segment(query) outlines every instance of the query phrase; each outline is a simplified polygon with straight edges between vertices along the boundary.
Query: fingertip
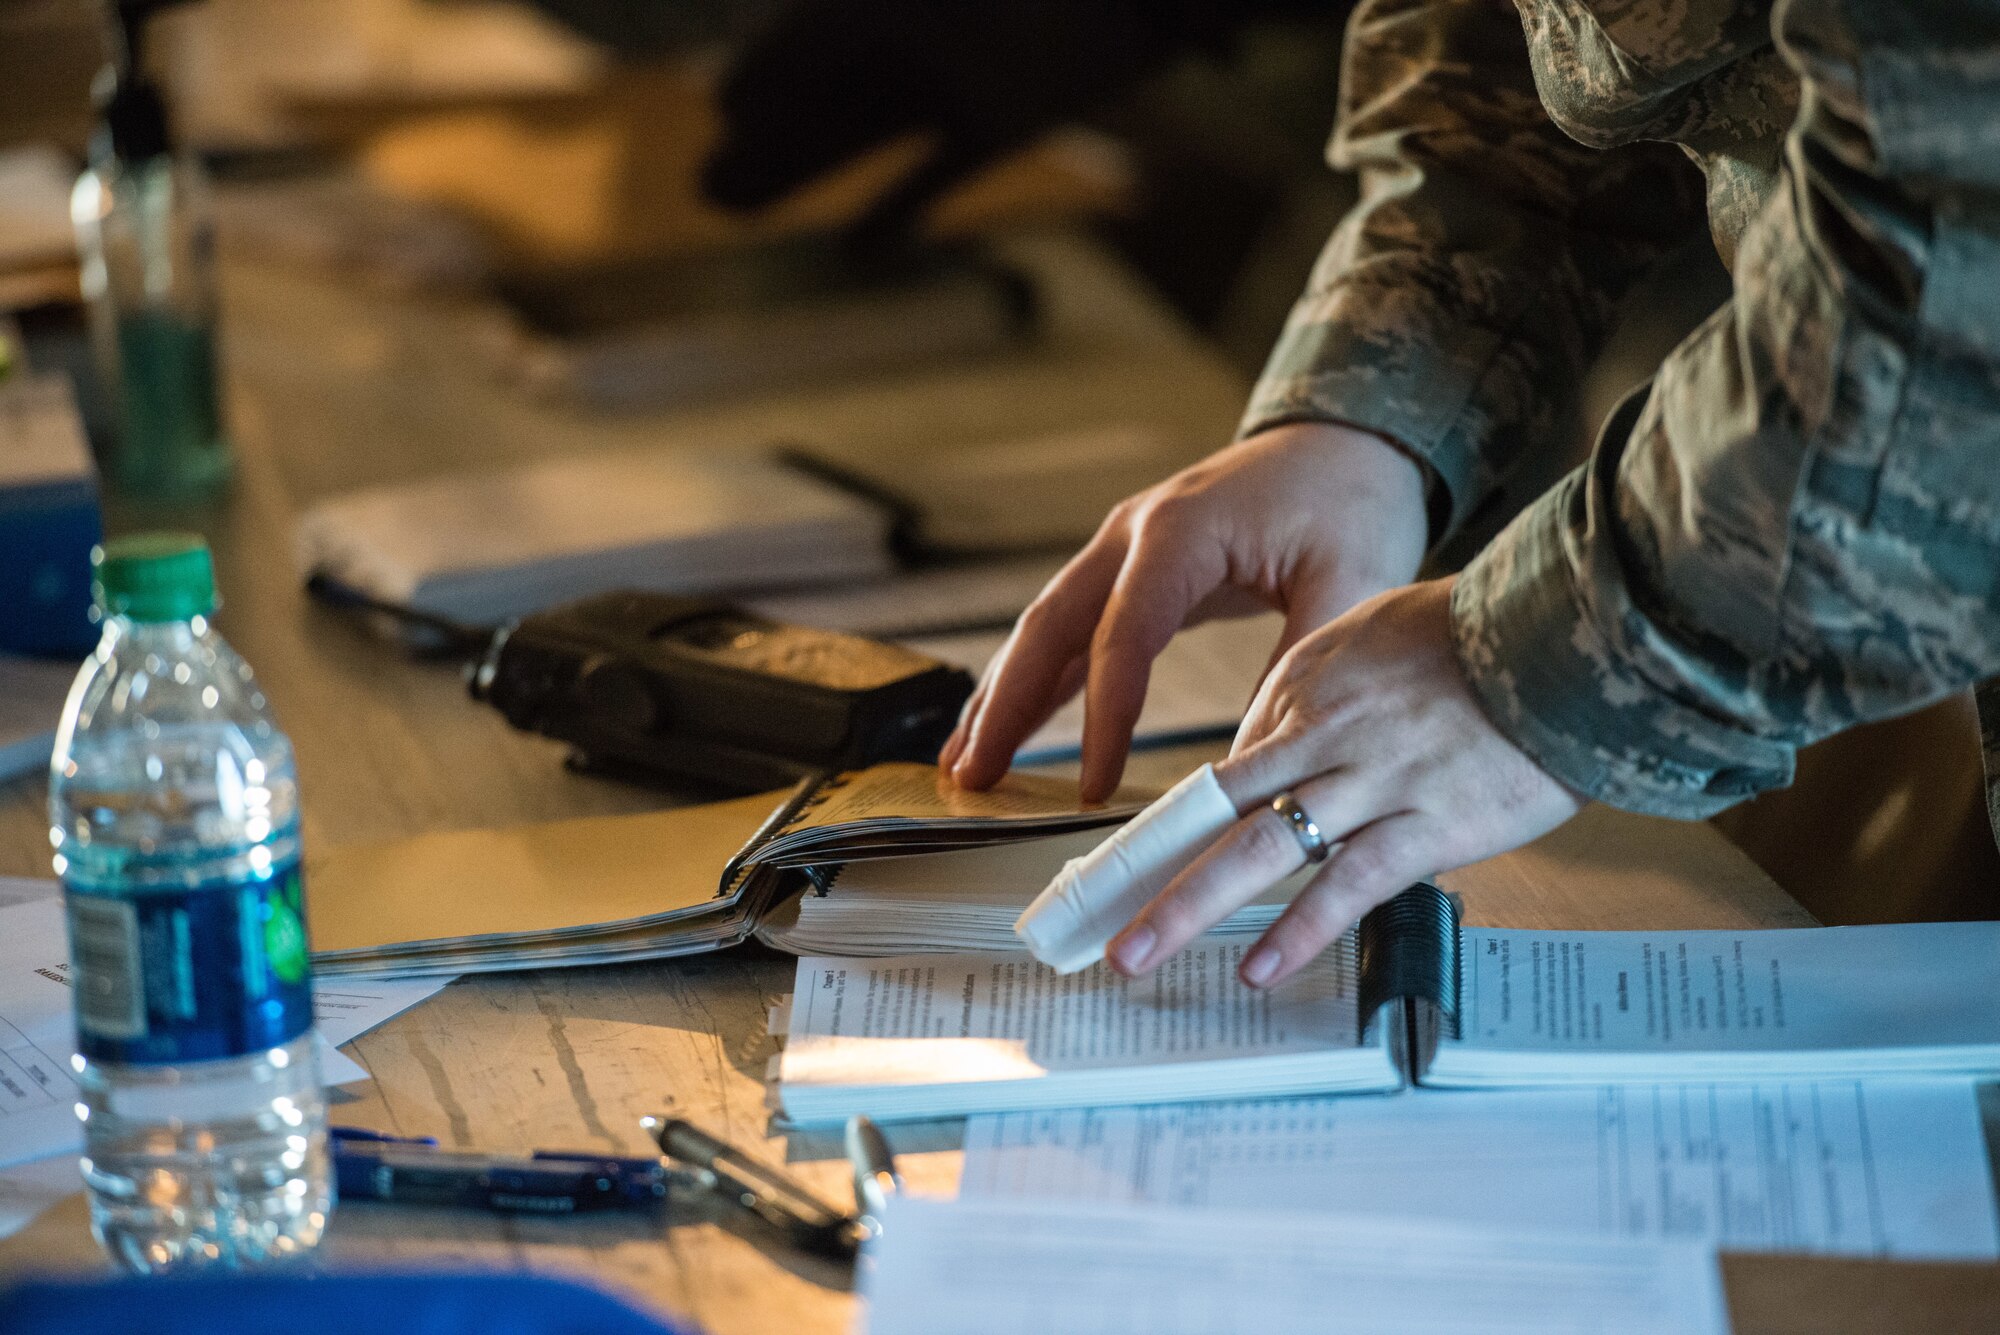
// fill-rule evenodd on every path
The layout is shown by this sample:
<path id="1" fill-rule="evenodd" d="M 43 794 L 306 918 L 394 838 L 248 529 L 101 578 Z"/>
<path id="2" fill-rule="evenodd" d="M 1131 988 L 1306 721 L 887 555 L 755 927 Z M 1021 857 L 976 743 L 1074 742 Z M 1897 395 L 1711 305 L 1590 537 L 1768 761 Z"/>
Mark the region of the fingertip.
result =
<path id="1" fill-rule="evenodd" d="M 1276 983 L 1284 961 L 1280 950 L 1268 941 L 1259 941 L 1250 951 L 1239 966 L 1238 977 L 1247 986 L 1258 989 L 1268 988 Z"/>
<path id="2" fill-rule="evenodd" d="M 1125 760 L 1121 752 L 1114 760 L 1093 759 L 1086 757 L 1082 776 L 1080 780 L 1080 794 L 1085 803 L 1101 803 L 1109 799 L 1116 791 L 1122 778 Z"/>
<path id="3" fill-rule="evenodd" d="M 1115 971 L 1127 977 L 1135 977 L 1153 964 L 1160 944 L 1158 934 L 1151 925 L 1142 920 L 1128 925 L 1107 946 L 1107 960 Z"/>
<path id="4" fill-rule="evenodd" d="M 955 785 L 967 791 L 983 791 L 991 787 L 1006 771 L 1005 764 L 996 765 L 980 755 L 978 747 L 974 745 L 959 759 L 950 772 L 950 776 Z"/>

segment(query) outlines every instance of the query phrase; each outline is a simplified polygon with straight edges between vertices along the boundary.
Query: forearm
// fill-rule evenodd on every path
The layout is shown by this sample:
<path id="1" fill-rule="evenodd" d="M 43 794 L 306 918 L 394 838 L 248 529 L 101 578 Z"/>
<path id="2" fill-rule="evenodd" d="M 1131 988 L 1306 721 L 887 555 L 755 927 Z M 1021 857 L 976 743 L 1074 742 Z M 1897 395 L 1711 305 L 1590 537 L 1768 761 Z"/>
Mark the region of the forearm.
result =
<path id="1" fill-rule="evenodd" d="M 2000 38 L 1992 8 L 1932 6 L 1922 13 L 1816 0 L 1779 8 L 1779 36 L 1807 91 L 1778 188 L 1742 241 L 1735 299 L 1669 357 L 1641 409 L 1611 424 L 1593 462 L 1520 517 L 1460 578 L 1452 610 L 1461 661 L 1493 719 L 1558 779 L 1613 804 L 1675 816 L 1700 816 L 1789 779 L 1795 748 L 1851 724 L 1911 710 L 2000 670 L 2000 305 L 1990 297 L 2000 279 L 2000 154 L 1983 128 L 2000 122 L 1991 67 Z"/>
<path id="2" fill-rule="evenodd" d="M 1389 0 L 1362 6 L 1350 26 L 1339 124 L 1329 153 L 1335 166 L 1359 172 L 1363 197 L 1332 237 L 1270 360 L 1243 421 L 1245 435 L 1288 420 L 1335 421 L 1368 429 L 1394 441 L 1428 468 L 1435 540 L 1472 511 L 1529 441 L 1549 436 L 1609 324 L 1617 298 L 1646 265 L 1689 233 L 1699 217 L 1692 168 L 1673 150 L 1653 144 L 1606 152 L 1577 145 L 1549 121 L 1534 87 L 1519 19 L 1509 4 L 1470 0 L 1439 4 Z"/>

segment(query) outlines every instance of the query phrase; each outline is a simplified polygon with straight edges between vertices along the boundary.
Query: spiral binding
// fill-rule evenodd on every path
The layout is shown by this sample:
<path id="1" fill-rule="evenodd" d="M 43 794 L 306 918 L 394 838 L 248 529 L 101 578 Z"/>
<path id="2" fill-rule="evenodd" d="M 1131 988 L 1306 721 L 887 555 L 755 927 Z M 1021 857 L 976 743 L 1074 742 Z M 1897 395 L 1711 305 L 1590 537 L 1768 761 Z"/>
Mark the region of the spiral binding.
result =
<path id="1" fill-rule="evenodd" d="M 797 831 L 810 814 L 825 803 L 831 795 L 847 786 L 855 776 L 854 772 L 825 772 L 808 780 L 803 796 L 793 803 L 778 828 L 773 830 L 770 837 L 774 838 Z"/>
<path id="2" fill-rule="evenodd" d="M 1359 999 L 1364 1023 L 1389 1001 L 1408 997 L 1430 1002 L 1453 1037 L 1457 1035 L 1460 994 L 1459 908 L 1456 899 L 1430 883 L 1417 883 L 1365 915 L 1358 930 Z"/>

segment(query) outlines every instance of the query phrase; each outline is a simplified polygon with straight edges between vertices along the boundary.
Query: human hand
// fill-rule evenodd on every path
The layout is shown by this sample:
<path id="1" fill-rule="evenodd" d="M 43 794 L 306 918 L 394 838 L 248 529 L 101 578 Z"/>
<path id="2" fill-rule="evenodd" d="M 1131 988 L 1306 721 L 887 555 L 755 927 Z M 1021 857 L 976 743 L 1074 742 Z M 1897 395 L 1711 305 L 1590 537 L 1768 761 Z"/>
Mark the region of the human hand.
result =
<path id="1" fill-rule="evenodd" d="M 1082 786 L 1085 800 L 1101 800 L 1116 788 L 1144 699 L 1152 660 L 1184 624 L 1273 607 L 1287 615 L 1279 654 L 1356 603 L 1413 579 L 1429 536 L 1422 472 L 1410 458 L 1375 434 L 1332 424 L 1294 424 L 1273 429 L 1236 443 L 1117 506 L 1087 546 L 1060 571 L 1020 619 L 985 674 L 940 755 L 940 764 L 964 788 L 987 788 L 1004 774 L 1017 747 L 1080 689 L 1087 689 Z"/>
<path id="2" fill-rule="evenodd" d="M 1272 987 L 1319 954 L 1367 911 L 1418 879 L 1511 849 L 1559 825 L 1580 809 L 1582 799 L 1541 769 L 1491 723 L 1466 680 L 1451 643 L 1448 578 L 1385 592 L 1303 639 L 1266 679 L 1228 759 L 1215 767 L 1216 778 L 1243 817 L 1187 867 L 1109 944 L 1112 966 L 1129 976 L 1151 968 L 1306 862 L 1300 841 L 1269 801 L 1287 790 L 1316 824 L 1333 850 L 1291 905 L 1245 957 L 1238 974 L 1250 986 Z"/>

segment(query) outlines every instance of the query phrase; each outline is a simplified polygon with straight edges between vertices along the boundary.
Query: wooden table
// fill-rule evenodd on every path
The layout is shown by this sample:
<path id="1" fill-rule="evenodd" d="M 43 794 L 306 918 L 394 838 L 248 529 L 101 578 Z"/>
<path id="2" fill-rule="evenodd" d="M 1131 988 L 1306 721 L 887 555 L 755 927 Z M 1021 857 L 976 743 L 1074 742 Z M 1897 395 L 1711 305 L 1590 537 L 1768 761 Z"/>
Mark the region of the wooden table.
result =
<path id="1" fill-rule="evenodd" d="M 469 704 L 451 671 L 402 661 L 301 602 L 289 558 L 289 523 L 301 506 L 336 489 L 486 461 L 648 443 L 747 448 L 784 435 L 879 445 L 885 451 L 1123 420 L 1162 422 L 1198 442 L 1224 439 L 1242 400 L 1241 380 L 1088 244 L 1058 235 L 1020 241 L 1017 255 L 1046 279 L 1052 332 L 1040 346 L 998 361 L 782 399 L 612 422 L 583 422 L 516 401 L 490 384 L 471 349 L 484 314 L 475 307 L 345 292 L 322 278 L 228 265 L 226 293 L 240 483 L 226 504 L 196 515 L 218 552 L 225 632 L 256 667 L 300 753 L 307 840 L 321 848 L 418 832 L 656 807 L 662 796 L 564 772 L 556 746 L 510 732 L 494 714 Z M 468 978 L 352 1045 L 374 1080 L 335 1110 L 340 1121 L 481 1148 L 564 1146 L 642 1153 L 641 1115 L 671 1111 L 782 1158 L 838 1198 L 845 1170 L 825 1138 L 769 1136 L 761 1076 L 773 1048 L 765 1016 L 791 985 L 788 958 L 747 948 L 692 960 Z M 582 1277 L 715 1332 L 842 1330 L 852 1317 L 843 1277 L 826 1267 L 758 1248 L 713 1220 L 662 1226 L 638 1219 L 523 1219 L 354 1205 L 337 1213 L 325 1251 L 334 1267 L 407 1264 L 523 1267 Z M 1476 921 L 1528 927 L 1760 927 L 1809 923 L 1807 915 L 1712 829 L 1591 810 L 1537 845 L 1450 877 Z M 1732 1256 L 1725 1266 L 1738 1331 L 1983 1329 L 2000 1309 L 2000 1270 Z M 99 1267 L 78 1194 L 0 1246 L 0 1272 Z M 40 783 L 0 786 L 0 874 L 45 875 L 48 855 Z M 954 1123 L 896 1130 L 906 1173 L 916 1188 L 950 1191 L 958 1168 Z M 1186 749 L 1141 756 L 1133 777 L 1164 785 L 1202 757 Z"/>

